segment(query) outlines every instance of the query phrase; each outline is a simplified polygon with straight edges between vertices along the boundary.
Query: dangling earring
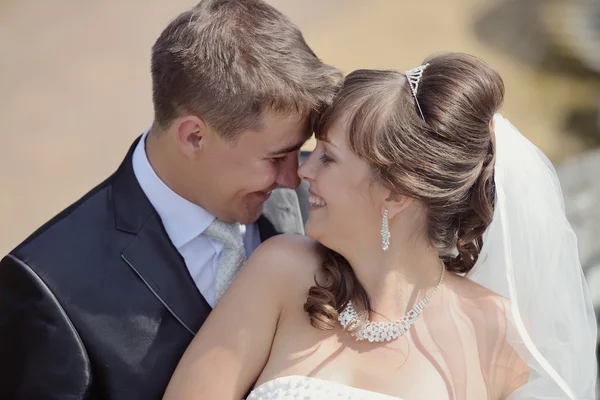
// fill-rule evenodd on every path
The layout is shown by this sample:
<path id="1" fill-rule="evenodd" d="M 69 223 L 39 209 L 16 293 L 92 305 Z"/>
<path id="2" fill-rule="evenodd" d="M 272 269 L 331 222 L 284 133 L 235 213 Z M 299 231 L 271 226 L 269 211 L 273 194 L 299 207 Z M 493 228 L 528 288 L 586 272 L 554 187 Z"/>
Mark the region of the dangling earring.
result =
<path id="1" fill-rule="evenodd" d="M 389 220 L 388 219 L 388 211 L 389 210 L 385 209 L 383 217 L 382 227 L 381 231 L 382 239 L 382 247 L 383 251 L 387 251 L 389 248 L 389 243 L 391 235 L 388 224 Z"/>

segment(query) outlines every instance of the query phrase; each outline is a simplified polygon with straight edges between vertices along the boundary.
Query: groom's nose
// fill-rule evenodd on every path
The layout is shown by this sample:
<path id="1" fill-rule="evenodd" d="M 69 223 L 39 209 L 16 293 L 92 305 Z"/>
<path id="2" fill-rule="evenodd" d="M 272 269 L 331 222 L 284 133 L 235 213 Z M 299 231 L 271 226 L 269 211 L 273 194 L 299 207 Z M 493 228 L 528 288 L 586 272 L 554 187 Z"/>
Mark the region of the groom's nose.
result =
<path id="1" fill-rule="evenodd" d="M 293 189 L 296 189 L 300 184 L 300 179 L 297 172 L 298 170 L 298 158 L 299 152 L 297 151 L 289 154 L 284 162 L 280 164 L 276 180 L 276 184 L 283 186 Z"/>

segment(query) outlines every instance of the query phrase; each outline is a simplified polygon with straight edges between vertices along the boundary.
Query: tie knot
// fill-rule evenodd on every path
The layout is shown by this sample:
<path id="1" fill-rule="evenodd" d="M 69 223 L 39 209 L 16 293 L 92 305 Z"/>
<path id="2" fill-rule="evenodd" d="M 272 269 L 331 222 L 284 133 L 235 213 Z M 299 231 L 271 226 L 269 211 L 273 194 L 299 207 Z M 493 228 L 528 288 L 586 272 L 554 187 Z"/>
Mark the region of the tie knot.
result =
<path id="1" fill-rule="evenodd" d="M 229 223 L 215 218 L 215 219 L 203 233 L 207 236 L 213 238 L 224 243 L 226 248 L 236 249 L 244 246 L 239 223 Z"/>

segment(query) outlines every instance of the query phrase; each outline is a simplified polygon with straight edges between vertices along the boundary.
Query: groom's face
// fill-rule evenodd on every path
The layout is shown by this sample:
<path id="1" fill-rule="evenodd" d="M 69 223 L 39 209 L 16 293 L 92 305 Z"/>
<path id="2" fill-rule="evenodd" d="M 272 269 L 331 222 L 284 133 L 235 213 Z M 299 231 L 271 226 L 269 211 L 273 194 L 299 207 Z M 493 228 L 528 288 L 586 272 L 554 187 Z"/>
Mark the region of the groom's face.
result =
<path id="1" fill-rule="evenodd" d="M 270 192 L 279 186 L 294 188 L 298 187 L 300 180 L 297 174 L 298 164 L 298 152 L 310 133 L 305 119 L 297 115 L 283 115 L 272 112 L 265 112 L 261 129 L 244 131 L 237 139 L 233 145 L 216 135 L 207 142 L 206 156 L 202 161 L 204 171 L 210 171 L 210 178 L 207 183 L 208 187 L 202 188 L 212 195 L 204 199 L 207 207 L 215 216 L 227 221 L 235 221 L 246 224 L 255 222 L 261 214 L 265 202 L 270 196 Z"/>

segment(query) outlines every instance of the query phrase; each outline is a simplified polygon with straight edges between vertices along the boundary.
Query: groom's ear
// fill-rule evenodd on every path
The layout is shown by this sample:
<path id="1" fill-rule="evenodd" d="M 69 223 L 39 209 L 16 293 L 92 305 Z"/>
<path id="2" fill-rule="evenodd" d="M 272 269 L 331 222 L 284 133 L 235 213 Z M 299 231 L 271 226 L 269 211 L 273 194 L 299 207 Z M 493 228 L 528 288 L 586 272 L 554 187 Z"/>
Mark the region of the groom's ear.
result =
<path id="1" fill-rule="evenodd" d="M 174 126 L 176 135 L 177 143 L 180 149 L 189 157 L 195 157 L 199 151 L 203 148 L 208 131 L 208 127 L 201 118 L 191 115 L 177 118 Z"/>
<path id="2" fill-rule="evenodd" d="M 412 204 L 413 198 L 404 195 L 391 193 L 386 199 L 386 206 L 388 210 L 390 220 L 393 218 L 407 208 Z"/>

